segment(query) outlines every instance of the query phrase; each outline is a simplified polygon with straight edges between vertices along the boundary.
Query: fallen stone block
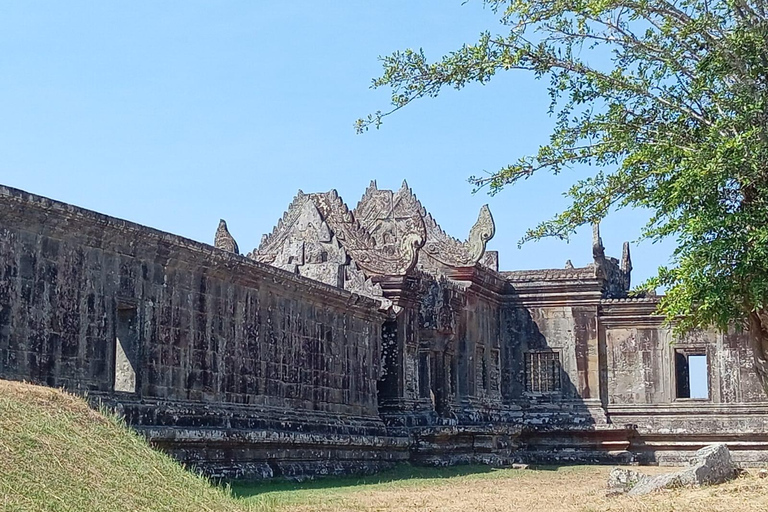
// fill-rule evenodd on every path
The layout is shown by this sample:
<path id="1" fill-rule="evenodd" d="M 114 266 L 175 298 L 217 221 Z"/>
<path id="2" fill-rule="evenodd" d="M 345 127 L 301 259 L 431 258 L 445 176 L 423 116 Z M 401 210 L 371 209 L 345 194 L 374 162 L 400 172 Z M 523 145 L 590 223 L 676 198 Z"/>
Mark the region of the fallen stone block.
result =
<path id="1" fill-rule="evenodd" d="M 733 462 L 729 450 L 725 444 L 720 443 L 707 446 L 697 451 L 690 463 L 690 467 L 674 472 L 653 476 L 649 476 L 636 471 L 619 468 L 614 468 L 609 475 L 608 486 L 608 495 L 626 494 L 630 496 L 637 496 L 647 494 L 662 489 L 720 484 L 733 479 L 738 475 L 738 469 Z"/>
<path id="2" fill-rule="evenodd" d="M 609 474 L 608 485 L 608 491 L 607 493 L 609 496 L 614 495 L 625 494 L 639 483 L 647 479 L 648 477 L 642 473 L 633 470 L 621 468 L 613 468 Z"/>

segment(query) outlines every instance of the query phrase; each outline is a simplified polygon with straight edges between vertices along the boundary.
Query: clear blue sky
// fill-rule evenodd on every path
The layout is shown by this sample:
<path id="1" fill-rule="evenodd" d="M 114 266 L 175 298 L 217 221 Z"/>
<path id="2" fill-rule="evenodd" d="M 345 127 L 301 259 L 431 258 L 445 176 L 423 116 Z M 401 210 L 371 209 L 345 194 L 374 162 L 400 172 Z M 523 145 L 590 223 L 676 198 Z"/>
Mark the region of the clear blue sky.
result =
<path id="1" fill-rule="evenodd" d="M 381 130 L 355 135 L 353 120 L 388 106 L 389 91 L 368 89 L 381 67 L 376 57 L 409 47 L 421 47 L 434 58 L 476 38 L 481 30 L 498 27 L 496 19 L 478 0 L 462 5 L 460 0 L 300 1 L 63 1 L 5 0 L 0 5 L 0 183 L 210 243 L 220 217 L 226 219 L 243 252 L 252 250 L 275 223 L 298 189 L 324 192 L 334 187 L 353 208 L 370 180 L 376 179 L 381 188 L 397 188 L 405 178 L 443 227 L 456 237 L 465 238 L 482 204 L 489 203 L 497 224 L 497 235 L 488 248 L 500 251 L 503 270 L 562 266 L 570 258 L 577 267 L 591 262 L 590 231 L 587 227 L 570 243 L 552 240 L 516 246 L 525 229 L 557 212 L 565 203 L 561 194 L 582 170 L 556 177 L 542 175 L 492 197 L 472 193 L 467 176 L 496 169 L 535 149 L 549 134 L 545 85 L 522 73 L 502 73 L 489 86 L 476 85 L 413 105 L 388 119 Z M 636 240 L 646 215 L 630 211 L 614 216 L 602 224 L 607 254 L 620 257 L 622 240 Z M 634 284 L 645 279 L 668 260 L 672 245 L 633 244 Z"/>

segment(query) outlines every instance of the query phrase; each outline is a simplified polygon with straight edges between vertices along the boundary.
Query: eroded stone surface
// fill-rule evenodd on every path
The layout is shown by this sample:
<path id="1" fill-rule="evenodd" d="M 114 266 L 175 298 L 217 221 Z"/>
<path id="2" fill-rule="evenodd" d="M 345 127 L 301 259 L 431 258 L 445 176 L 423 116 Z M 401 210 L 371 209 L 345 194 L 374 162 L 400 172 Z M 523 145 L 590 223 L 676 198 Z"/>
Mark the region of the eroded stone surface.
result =
<path id="1" fill-rule="evenodd" d="M 608 489 L 607 493 L 609 496 L 614 495 L 624 494 L 628 492 L 639 483 L 645 481 L 648 477 L 648 476 L 640 472 L 624 468 L 620 468 L 613 468 L 609 474 L 608 483 Z"/>
<path id="2" fill-rule="evenodd" d="M 647 494 L 658 490 L 706 485 L 714 485 L 726 482 L 735 478 L 738 473 L 737 467 L 733 462 L 727 445 L 721 443 L 707 446 L 697 451 L 690 463 L 690 467 L 679 471 L 653 476 L 646 475 L 640 472 L 622 468 L 614 468 L 609 475 L 608 490 L 609 495 L 626 494 L 630 496 L 637 496 Z"/>

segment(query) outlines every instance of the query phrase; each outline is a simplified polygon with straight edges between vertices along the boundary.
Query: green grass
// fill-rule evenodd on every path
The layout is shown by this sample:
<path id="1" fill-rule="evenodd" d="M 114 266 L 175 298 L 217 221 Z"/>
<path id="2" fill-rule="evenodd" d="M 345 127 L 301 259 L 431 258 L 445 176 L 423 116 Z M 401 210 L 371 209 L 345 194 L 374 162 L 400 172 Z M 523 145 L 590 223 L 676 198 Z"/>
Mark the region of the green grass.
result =
<path id="1" fill-rule="evenodd" d="M 329 505 L 355 492 L 379 489 L 408 489 L 416 486 L 437 485 L 449 478 L 477 475 L 491 476 L 491 469 L 485 466 L 468 466 L 445 468 L 422 468 L 405 465 L 372 476 L 322 479 L 301 482 L 278 480 L 260 483 L 232 483 L 225 486 L 217 485 L 185 468 L 168 456 L 151 448 L 145 440 L 113 415 L 92 410 L 83 399 L 59 390 L 16 382 L 0 380 L 0 511 L 86 512 L 113 511 L 268 511 L 276 509 L 290 509 L 292 505 L 311 508 L 315 504 Z"/>
<path id="2" fill-rule="evenodd" d="M 57 390 L 0 380 L 0 511 L 22 511 L 71 512 L 78 511 L 231 511 L 258 510 L 264 507 L 237 500 L 225 489 L 212 485 L 205 478 L 185 469 L 171 458 L 151 448 L 144 439 L 114 417 L 93 411 L 82 399 Z"/>
<path id="3" fill-rule="evenodd" d="M 445 485 L 447 480 L 459 477 L 485 479 L 497 477 L 502 474 L 486 465 L 442 467 L 418 467 L 405 464 L 401 464 L 390 470 L 367 476 L 337 477 L 322 478 L 300 482 L 295 481 L 277 480 L 261 482 L 233 482 L 229 484 L 233 495 L 256 507 L 269 508 L 288 508 L 292 505 L 305 505 L 314 503 L 333 504 L 342 501 L 351 494 L 379 490 L 401 490 L 406 493 L 410 488 Z"/>

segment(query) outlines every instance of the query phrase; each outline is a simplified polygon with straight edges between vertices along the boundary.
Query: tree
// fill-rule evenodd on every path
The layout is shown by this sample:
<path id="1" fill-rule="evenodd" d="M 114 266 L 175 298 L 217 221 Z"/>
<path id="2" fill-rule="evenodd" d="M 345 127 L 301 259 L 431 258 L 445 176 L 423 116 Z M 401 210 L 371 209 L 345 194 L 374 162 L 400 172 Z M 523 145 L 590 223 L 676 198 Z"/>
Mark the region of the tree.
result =
<path id="1" fill-rule="evenodd" d="M 641 236 L 652 241 L 674 236 L 678 243 L 669 266 L 661 268 L 648 285 L 668 287 L 659 306 L 679 335 L 695 328 L 717 327 L 724 330 L 735 325 L 749 330 L 757 374 L 768 393 L 768 0 L 483 0 L 500 17 L 504 34 L 484 33 L 476 41 L 430 63 L 422 50 L 398 51 L 383 59 L 383 73 L 372 86 L 392 88 L 392 109 L 356 121 L 358 133 L 381 125 L 382 119 L 419 98 L 437 96 L 443 87 L 461 88 L 472 82 L 486 83 L 502 70 L 524 70 L 549 80 L 550 112 L 556 122 L 552 133 L 536 154 L 522 157 L 491 175 L 469 178 L 478 189 L 485 188 L 492 194 L 542 171 L 556 173 L 574 164 L 590 164 L 597 170 L 568 190 L 569 208 L 527 232 L 521 242 L 551 236 L 567 239 L 581 225 L 598 221 L 613 210 L 626 207 L 647 208 L 653 213 Z"/>

